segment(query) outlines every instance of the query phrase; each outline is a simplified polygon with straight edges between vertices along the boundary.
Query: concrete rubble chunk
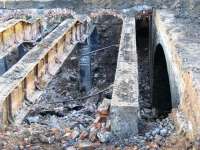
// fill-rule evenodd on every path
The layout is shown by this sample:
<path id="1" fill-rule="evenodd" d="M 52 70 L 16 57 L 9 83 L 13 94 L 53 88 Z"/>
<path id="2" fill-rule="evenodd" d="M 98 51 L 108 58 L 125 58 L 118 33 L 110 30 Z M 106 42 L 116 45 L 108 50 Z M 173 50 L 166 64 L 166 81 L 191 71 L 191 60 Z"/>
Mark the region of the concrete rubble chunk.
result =
<path id="1" fill-rule="evenodd" d="M 77 147 L 79 150 L 91 150 L 95 149 L 100 145 L 97 143 L 92 143 L 88 141 L 83 141 L 79 143 Z"/>
<path id="2" fill-rule="evenodd" d="M 110 99 L 104 98 L 102 102 L 99 106 L 97 110 L 97 112 L 101 115 L 108 115 L 109 114 L 109 110 L 111 102 L 111 100 Z"/>
<path id="3" fill-rule="evenodd" d="M 74 128 L 73 132 L 71 134 L 71 138 L 74 139 L 78 138 L 80 134 L 80 132 L 78 128 Z"/>
<path id="4" fill-rule="evenodd" d="M 69 146 L 71 147 L 68 147 L 64 150 L 75 150 L 77 149 L 73 146 Z"/>
<path id="5" fill-rule="evenodd" d="M 80 135 L 80 140 L 83 140 L 89 136 L 89 133 L 86 131 L 82 131 L 82 133 Z"/>
<path id="6" fill-rule="evenodd" d="M 98 129 L 97 129 L 93 127 L 90 129 L 89 139 L 92 143 L 93 142 L 97 141 L 97 135 Z"/>
<path id="7" fill-rule="evenodd" d="M 112 133 L 107 131 L 101 131 L 97 133 L 97 136 L 100 141 L 100 142 L 105 143 L 109 142 L 110 141 L 112 137 Z"/>

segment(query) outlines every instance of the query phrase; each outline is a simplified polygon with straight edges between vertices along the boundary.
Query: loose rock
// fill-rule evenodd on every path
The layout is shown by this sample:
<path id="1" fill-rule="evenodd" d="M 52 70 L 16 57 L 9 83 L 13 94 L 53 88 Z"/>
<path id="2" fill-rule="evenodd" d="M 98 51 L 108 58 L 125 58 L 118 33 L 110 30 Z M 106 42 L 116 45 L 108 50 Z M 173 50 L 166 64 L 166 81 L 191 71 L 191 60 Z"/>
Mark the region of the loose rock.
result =
<path id="1" fill-rule="evenodd" d="M 112 136 L 111 132 L 106 131 L 104 132 L 100 131 L 102 132 L 99 132 L 98 131 L 97 136 L 100 141 L 100 142 L 105 143 L 109 142 L 111 140 Z"/>

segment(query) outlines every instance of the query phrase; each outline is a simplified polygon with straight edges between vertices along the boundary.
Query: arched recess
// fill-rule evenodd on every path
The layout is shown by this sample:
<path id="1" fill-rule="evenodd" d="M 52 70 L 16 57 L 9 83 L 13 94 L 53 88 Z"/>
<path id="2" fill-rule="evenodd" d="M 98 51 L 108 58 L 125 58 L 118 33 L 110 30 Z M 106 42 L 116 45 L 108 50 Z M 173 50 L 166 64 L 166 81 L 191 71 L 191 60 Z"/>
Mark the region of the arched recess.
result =
<path id="1" fill-rule="evenodd" d="M 156 48 L 156 50 L 154 56 L 153 75 L 153 105 L 156 109 L 158 113 L 158 115 L 167 115 L 170 111 L 171 113 L 172 105 L 171 95 L 169 78 L 168 74 L 167 65 L 167 64 L 163 48 L 162 47 L 159 43 Z"/>

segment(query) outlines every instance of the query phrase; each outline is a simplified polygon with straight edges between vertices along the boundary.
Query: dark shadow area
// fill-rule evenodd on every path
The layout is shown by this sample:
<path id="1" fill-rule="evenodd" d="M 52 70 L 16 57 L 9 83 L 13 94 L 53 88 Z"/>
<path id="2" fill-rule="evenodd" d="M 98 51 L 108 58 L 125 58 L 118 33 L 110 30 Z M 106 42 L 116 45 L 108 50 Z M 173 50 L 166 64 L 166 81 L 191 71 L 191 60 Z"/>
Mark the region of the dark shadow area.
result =
<path id="1" fill-rule="evenodd" d="M 98 49 L 102 49 L 101 50 L 96 52 L 91 55 L 91 60 L 92 80 L 92 86 L 101 89 L 105 88 L 114 82 L 116 69 L 117 65 L 117 61 L 119 46 L 121 34 L 122 24 L 122 20 L 118 18 L 111 15 L 102 15 L 104 16 L 99 16 L 93 19 L 93 24 L 96 28 L 95 33 L 92 37 L 93 40 L 91 41 L 92 47 L 92 51 L 94 51 Z"/>
<path id="2" fill-rule="evenodd" d="M 35 43 L 31 42 L 24 42 L 22 43 L 16 47 L 13 47 L 11 52 L 5 56 L 0 59 L 0 75 L 4 74 L 7 71 L 21 59 L 27 52 L 35 46 Z"/>
<path id="3" fill-rule="evenodd" d="M 154 55 L 153 78 L 153 105 L 156 109 L 160 117 L 162 115 L 167 116 L 168 113 L 171 112 L 172 107 L 171 96 L 169 80 L 168 74 L 166 61 L 163 49 L 161 45 L 159 44 L 156 48 L 155 57 Z"/>
<path id="4" fill-rule="evenodd" d="M 149 57 L 149 20 L 148 16 L 144 16 L 142 17 L 138 17 L 140 18 L 136 19 L 136 40 L 137 48 L 138 64 L 138 68 L 139 86 L 139 98 L 140 110 L 147 109 L 149 109 L 150 111 L 152 104 L 151 106 L 150 93 L 150 76 Z M 149 113 L 145 111 L 141 114 L 142 116 L 147 114 Z"/>

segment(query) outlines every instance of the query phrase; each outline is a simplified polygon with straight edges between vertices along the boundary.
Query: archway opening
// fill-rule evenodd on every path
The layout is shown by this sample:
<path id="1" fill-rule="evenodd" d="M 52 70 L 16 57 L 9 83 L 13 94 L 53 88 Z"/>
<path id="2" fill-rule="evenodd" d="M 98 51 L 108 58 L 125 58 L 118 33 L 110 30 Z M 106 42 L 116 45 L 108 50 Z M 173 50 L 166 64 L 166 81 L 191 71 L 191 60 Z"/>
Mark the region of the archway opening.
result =
<path id="1" fill-rule="evenodd" d="M 159 44 L 156 48 L 156 50 L 154 58 L 153 73 L 153 105 L 157 112 L 158 116 L 167 116 L 169 112 L 171 112 L 172 107 L 171 96 L 169 78 L 167 69 L 167 65 L 164 52 L 162 46 Z"/>

